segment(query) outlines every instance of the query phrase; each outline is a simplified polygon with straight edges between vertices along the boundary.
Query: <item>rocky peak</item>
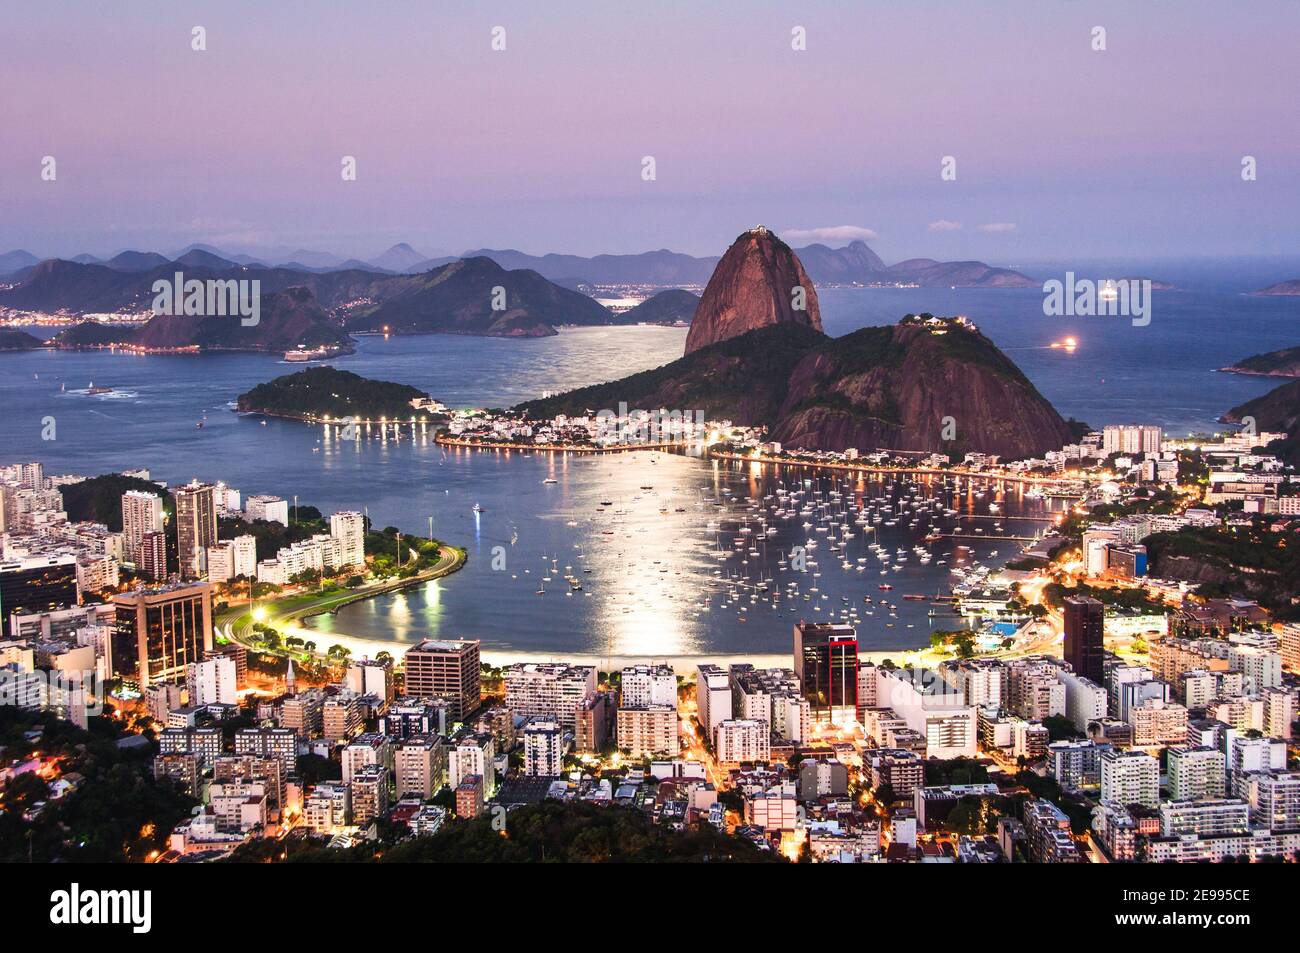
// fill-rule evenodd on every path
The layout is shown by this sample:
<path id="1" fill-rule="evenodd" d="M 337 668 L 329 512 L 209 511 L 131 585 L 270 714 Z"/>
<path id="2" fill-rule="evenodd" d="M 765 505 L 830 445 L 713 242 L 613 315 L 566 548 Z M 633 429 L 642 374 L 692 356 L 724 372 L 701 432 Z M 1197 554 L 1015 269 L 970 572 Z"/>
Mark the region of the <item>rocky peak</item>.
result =
<path id="1" fill-rule="evenodd" d="M 701 348 L 761 327 L 784 323 L 801 324 L 820 331 L 822 327 L 817 297 L 812 281 L 793 250 L 764 226 L 758 225 L 738 237 L 715 267 L 698 306 L 687 339 L 685 353 L 689 354 Z"/>

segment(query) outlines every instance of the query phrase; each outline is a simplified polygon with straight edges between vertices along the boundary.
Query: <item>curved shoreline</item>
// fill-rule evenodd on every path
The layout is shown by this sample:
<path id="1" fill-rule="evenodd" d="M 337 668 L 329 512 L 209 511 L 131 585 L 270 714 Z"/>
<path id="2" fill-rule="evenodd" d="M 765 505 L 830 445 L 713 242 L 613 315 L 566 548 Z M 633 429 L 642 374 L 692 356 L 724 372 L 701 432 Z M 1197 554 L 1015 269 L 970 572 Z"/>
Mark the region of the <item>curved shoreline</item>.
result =
<path id="1" fill-rule="evenodd" d="M 468 551 L 460 547 L 443 546 L 449 560 L 444 565 L 442 559 L 430 569 L 409 577 L 385 580 L 362 590 L 347 590 L 334 597 L 325 597 L 290 609 L 282 614 L 268 614 L 263 623 L 278 629 L 318 615 L 331 614 L 350 604 L 399 591 L 417 585 L 445 577 L 461 569 L 468 562 Z M 290 657 L 308 654 L 316 658 L 328 660 L 327 651 L 288 650 L 282 646 L 276 649 L 263 649 L 254 644 L 250 634 L 253 623 L 253 603 L 237 608 L 230 608 L 215 621 L 214 628 L 220 625 L 226 637 L 249 649 L 267 654 Z M 360 645 L 377 645 L 381 643 L 341 633 L 332 633 L 340 644 L 350 642 Z M 258 608 L 274 613 L 276 604 L 298 599 L 303 594 L 295 594 L 281 599 L 265 601 Z"/>
<path id="2" fill-rule="evenodd" d="M 686 448 L 688 444 L 684 442 L 673 442 L 634 444 L 624 444 L 602 447 L 583 445 L 551 444 L 527 444 L 500 442 L 482 442 L 465 440 L 461 438 L 447 437 L 440 433 L 435 436 L 435 441 L 438 445 L 484 450 L 531 451 L 541 453 L 566 453 L 597 454 L 616 453 L 640 450 L 669 450 Z"/>
<path id="3" fill-rule="evenodd" d="M 766 456 L 749 456 L 721 451 L 710 451 L 708 456 L 718 459 L 747 463 L 866 472 L 893 475 L 921 475 L 948 476 L 1032 485 L 1054 485 L 1070 481 L 1055 478 L 1005 474 L 993 474 L 985 472 L 925 467 L 890 467 L 823 461 L 809 461 Z"/>

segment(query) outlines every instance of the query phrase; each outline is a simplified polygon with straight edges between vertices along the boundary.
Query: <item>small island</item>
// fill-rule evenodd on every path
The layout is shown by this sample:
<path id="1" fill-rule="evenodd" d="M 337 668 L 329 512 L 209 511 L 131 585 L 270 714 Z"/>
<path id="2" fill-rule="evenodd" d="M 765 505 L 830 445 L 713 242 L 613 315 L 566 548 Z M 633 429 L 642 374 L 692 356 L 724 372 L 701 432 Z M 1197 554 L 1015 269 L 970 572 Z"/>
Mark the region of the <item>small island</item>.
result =
<path id="1" fill-rule="evenodd" d="M 1292 347 L 1251 356 L 1219 369 L 1224 372 L 1248 375 L 1291 378 L 1300 376 L 1300 347 Z"/>
<path id="2" fill-rule="evenodd" d="M 9 351 L 27 351 L 41 348 L 46 346 L 44 342 L 30 334 L 20 330 L 0 329 L 0 352 Z"/>
<path id="3" fill-rule="evenodd" d="M 417 388 L 399 383 L 366 379 L 354 373 L 327 366 L 318 366 L 280 377 L 257 386 L 237 398 L 236 409 L 240 412 L 261 414 L 313 422 L 351 418 L 358 423 L 388 421 L 393 422 L 410 420 L 427 424 L 444 421 L 442 405 Z"/>
<path id="4" fill-rule="evenodd" d="M 1300 279 L 1292 279 L 1280 282 L 1251 293 L 1257 296 L 1295 296 L 1300 295 Z"/>

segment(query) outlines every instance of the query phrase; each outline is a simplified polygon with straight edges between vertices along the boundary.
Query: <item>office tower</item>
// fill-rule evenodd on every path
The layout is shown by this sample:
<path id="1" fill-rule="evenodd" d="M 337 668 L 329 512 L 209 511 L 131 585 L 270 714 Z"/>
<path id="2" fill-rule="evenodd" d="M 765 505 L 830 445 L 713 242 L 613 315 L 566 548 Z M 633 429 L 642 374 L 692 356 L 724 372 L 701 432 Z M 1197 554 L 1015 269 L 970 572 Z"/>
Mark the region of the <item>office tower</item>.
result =
<path id="1" fill-rule="evenodd" d="M 363 567 L 365 562 L 364 546 L 365 520 L 363 514 L 351 511 L 333 513 L 330 517 L 330 535 L 339 542 L 340 558 L 339 569 L 350 567 Z"/>
<path id="2" fill-rule="evenodd" d="M 1070 597 L 1065 600 L 1064 611 L 1064 656 L 1074 673 L 1098 684 L 1104 684 L 1104 606 L 1100 601 L 1085 597 Z"/>
<path id="3" fill-rule="evenodd" d="M 794 669 L 804 696 L 810 703 L 812 717 L 816 720 L 843 723 L 855 721 L 857 717 L 858 647 L 856 632 L 851 626 L 825 623 L 801 622 L 794 626 Z"/>
<path id="4" fill-rule="evenodd" d="M 212 485 L 200 484 L 196 481 L 174 491 L 177 528 L 178 558 L 181 575 L 188 578 L 202 578 L 206 573 L 206 550 L 217 542 L 217 527 L 216 512 Z"/>
<path id="5" fill-rule="evenodd" d="M 0 630 L 6 635 L 14 635 L 12 619 L 15 614 L 27 615 L 76 606 L 79 601 L 77 578 L 77 563 L 75 555 L 65 555 L 33 557 L 0 562 Z"/>
<path id="6" fill-rule="evenodd" d="M 122 495 L 121 502 L 123 534 L 123 553 L 126 560 L 138 569 L 141 561 L 141 545 L 147 533 L 162 534 L 164 530 L 163 511 L 163 499 L 154 493 L 132 490 Z"/>
<path id="7" fill-rule="evenodd" d="M 404 658 L 405 695 L 427 698 L 446 698 L 451 704 L 453 718 L 460 720 L 479 707 L 481 679 L 479 642 L 474 640 L 443 640 L 425 639 L 408 650 Z"/>
<path id="8" fill-rule="evenodd" d="M 180 585 L 138 589 L 113 596 L 116 612 L 115 629 L 111 639 L 111 670 L 113 675 L 136 681 L 141 690 L 157 680 L 170 680 L 185 675 L 189 664 L 203 661 L 213 646 L 211 586 L 205 582 Z"/>

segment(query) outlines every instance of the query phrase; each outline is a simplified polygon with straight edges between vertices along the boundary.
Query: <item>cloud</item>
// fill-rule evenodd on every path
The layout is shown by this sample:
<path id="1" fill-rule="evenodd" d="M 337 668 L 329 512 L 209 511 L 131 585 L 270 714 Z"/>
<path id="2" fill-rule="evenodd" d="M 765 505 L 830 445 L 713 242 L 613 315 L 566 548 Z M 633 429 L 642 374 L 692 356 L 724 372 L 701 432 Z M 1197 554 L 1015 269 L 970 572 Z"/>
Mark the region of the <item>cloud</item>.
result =
<path id="1" fill-rule="evenodd" d="M 839 241 L 848 242 L 857 240 L 866 241 L 872 241 L 877 239 L 878 235 L 874 230 L 865 227 L 849 225 L 842 225 L 807 229 L 791 229 L 782 231 L 782 237 L 788 241 L 835 242 Z"/>
<path id="2" fill-rule="evenodd" d="M 960 222 L 942 219 L 929 223 L 928 228 L 929 232 L 948 232 L 961 230 L 962 226 Z"/>
<path id="3" fill-rule="evenodd" d="M 1016 230 L 1016 223 L 997 222 L 993 223 L 983 224 L 976 226 L 978 231 L 988 233 L 1008 233 Z"/>

